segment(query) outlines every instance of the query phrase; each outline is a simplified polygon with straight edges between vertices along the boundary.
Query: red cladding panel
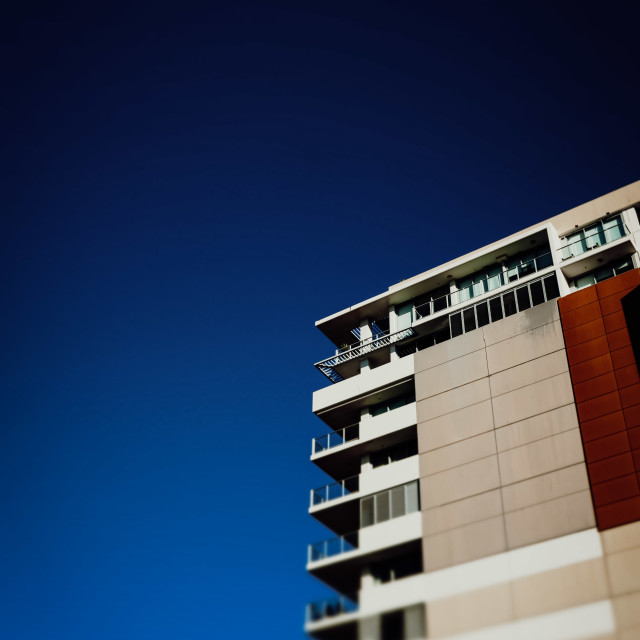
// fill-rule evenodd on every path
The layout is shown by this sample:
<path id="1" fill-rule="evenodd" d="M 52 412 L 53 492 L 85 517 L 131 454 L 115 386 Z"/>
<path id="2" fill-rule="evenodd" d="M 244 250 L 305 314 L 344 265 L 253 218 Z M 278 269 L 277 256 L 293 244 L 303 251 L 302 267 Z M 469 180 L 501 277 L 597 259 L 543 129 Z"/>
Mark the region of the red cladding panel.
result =
<path id="1" fill-rule="evenodd" d="M 613 370 L 613 365 L 610 353 L 603 354 L 605 355 L 595 357 L 575 365 L 571 367 L 571 377 L 574 384 L 577 384 L 604 374 Z"/>
<path id="2" fill-rule="evenodd" d="M 640 520 L 640 377 L 629 337 L 621 299 L 640 284 L 640 270 L 636 269 L 560 299 L 558 301 L 585 454 L 598 526 L 601 530 Z"/>

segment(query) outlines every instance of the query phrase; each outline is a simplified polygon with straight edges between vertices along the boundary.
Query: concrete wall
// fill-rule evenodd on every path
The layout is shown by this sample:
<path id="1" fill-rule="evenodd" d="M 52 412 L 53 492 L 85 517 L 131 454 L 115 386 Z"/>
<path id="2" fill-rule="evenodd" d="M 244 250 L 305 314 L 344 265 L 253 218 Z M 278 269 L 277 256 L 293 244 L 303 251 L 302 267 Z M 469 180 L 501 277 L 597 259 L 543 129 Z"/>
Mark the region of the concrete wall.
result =
<path id="1" fill-rule="evenodd" d="M 640 523 L 637 522 L 597 534 L 595 554 L 591 548 L 580 561 L 564 564 L 544 542 L 540 547 L 541 561 L 559 562 L 560 566 L 549 567 L 510 579 L 427 602 L 428 638 L 496 640 L 555 638 L 597 638 L 601 640 L 637 640 L 640 636 Z M 594 547 L 592 536 L 572 539 L 568 536 L 573 546 Z"/>
<path id="2" fill-rule="evenodd" d="M 415 354 L 415 374 L 422 515 L 424 570 L 429 572 L 593 527 L 595 522 L 564 342 L 556 301 L 552 301 Z"/>

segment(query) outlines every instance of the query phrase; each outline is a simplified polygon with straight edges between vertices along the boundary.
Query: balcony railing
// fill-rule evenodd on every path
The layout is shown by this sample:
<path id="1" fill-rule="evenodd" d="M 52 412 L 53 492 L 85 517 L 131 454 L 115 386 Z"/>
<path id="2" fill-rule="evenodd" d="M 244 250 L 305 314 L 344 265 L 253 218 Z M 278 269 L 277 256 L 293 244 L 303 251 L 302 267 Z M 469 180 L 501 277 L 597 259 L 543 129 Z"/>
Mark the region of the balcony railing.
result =
<path id="1" fill-rule="evenodd" d="M 498 274 L 481 279 L 477 282 L 419 305 L 415 306 L 415 319 L 418 320 L 429 316 L 451 307 L 461 304 L 490 291 L 497 289 L 553 265 L 551 252 L 547 252 L 529 260 L 513 266 Z"/>
<path id="2" fill-rule="evenodd" d="M 359 439 L 359 422 L 339 430 L 314 438 L 312 442 L 312 454 L 316 454 L 320 452 L 340 446 L 348 442 Z"/>
<path id="3" fill-rule="evenodd" d="M 564 261 L 605 245 L 626 236 L 631 233 L 620 217 L 607 220 L 604 224 L 600 223 L 596 228 L 589 229 L 566 237 L 569 242 L 557 250 L 561 253 L 561 259 Z M 576 239 L 571 240 L 572 236 Z"/>
<path id="4" fill-rule="evenodd" d="M 338 482 L 332 483 L 311 491 L 311 506 L 315 506 L 333 500 L 355 493 L 359 491 L 359 474 Z"/>
<path id="5" fill-rule="evenodd" d="M 335 369 L 336 366 L 366 355 L 382 348 L 399 342 L 415 335 L 415 330 L 411 328 L 408 328 L 392 333 L 387 332 L 378 334 L 374 337 L 359 341 L 337 351 L 336 355 L 321 361 L 314 365 L 333 382 L 337 382 L 344 379 Z"/>
<path id="6" fill-rule="evenodd" d="M 308 548 L 308 562 L 314 562 L 335 556 L 353 550 L 358 549 L 359 533 L 356 531 L 345 535 L 310 544 Z"/>
<path id="7" fill-rule="evenodd" d="M 358 608 L 357 594 L 352 594 L 348 596 L 339 596 L 308 604 L 306 611 L 306 622 L 310 623 L 319 621 L 323 619 L 347 613 L 356 612 Z"/>

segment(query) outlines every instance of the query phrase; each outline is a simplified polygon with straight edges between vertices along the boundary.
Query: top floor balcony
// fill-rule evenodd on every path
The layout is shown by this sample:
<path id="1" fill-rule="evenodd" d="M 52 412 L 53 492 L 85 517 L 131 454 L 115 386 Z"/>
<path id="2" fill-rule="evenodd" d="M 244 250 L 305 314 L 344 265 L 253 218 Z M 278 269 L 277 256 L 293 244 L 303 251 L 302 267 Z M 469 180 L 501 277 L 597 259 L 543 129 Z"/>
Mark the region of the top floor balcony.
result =
<path id="1" fill-rule="evenodd" d="M 378 332 L 372 337 L 345 346 L 337 350 L 335 356 L 327 358 L 314 365 L 333 382 L 338 382 L 344 380 L 346 376 L 353 375 L 359 371 L 358 360 L 366 356 L 374 357 L 385 348 L 414 336 L 416 331 L 409 327 L 392 333 L 388 331 L 384 332 Z M 346 367 L 349 363 L 353 363 L 351 367 Z"/>
<path id="2" fill-rule="evenodd" d="M 576 232 L 568 235 L 563 238 L 564 244 L 559 250 L 561 256 L 561 260 L 565 261 L 616 241 L 626 236 L 630 233 L 621 216 L 618 215 L 600 220 L 596 223 L 583 228 Z"/>
<path id="3" fill-rule="evenodd" d="M 583 276 L 587 272 L 597 269 L 613 261 L 619 261 L 630 257 L 637 250 L 632 239 L 633 235 L 620 214 L 612 217 L 606 218 L 566 236 L 562 240 L 563 244 L 557 251 L 562 272 L 569 280 Z"/>
<path id="4" fill-rule="evenodd" d="M 396 352 L 414 339 L 429 336 L 435 345 L 452 337 L 447 321 L 448 316 L 473 300 L 497 294 L 520 281 L 527 281 L 537 274 L 542 275 L 548 273 L 554 265 L 553 253 L 550 248 L 546 231 L 540 231 L 512 246 L 504 247 L 505 254 L 487 256 L 466 266 L 473 273 L 465 272 L 464 264 L 447 276 L 448 282 L 399 304 L 394 304 L 391 318 L 368 323 L 373 336 L 337 350 L 335 355 L 318 362 L 315 366 L 333 382 L 339 382 L 360 373 L 360 363 L 363 358 L 369 359 L 369 371 L 391 361 L 391 347 L 397 347 Z M 380 330 L 377 325 L 393 327 L 393 332 Z"/>

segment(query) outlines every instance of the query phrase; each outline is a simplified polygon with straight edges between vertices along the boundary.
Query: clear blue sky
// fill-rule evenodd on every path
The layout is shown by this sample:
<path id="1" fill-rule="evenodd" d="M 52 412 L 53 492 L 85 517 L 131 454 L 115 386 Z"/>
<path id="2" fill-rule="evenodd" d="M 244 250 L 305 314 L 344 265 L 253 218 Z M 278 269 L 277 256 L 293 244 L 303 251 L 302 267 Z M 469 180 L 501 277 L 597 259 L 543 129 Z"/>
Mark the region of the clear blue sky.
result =
<path id="1" fill-rule="evenodd" d="M 306 514 L 309 490 L 328 480 L 308 462 L 311 438 L 328 430 L 310 411 L 312 390 L 325 384 L 312 363 L 331 354 L 332 347 L 313 326 L 314 321 L 382 291 L 391 284 L 640 178 L 637 16 L 617 11 L 616 5 L 517 3 L 242 2 L 100 3 L 27 3 L 2 18 L 3 139 L 0 232 L 1 351 L 0 418 L 0 638 L 11 640 L 301 639 L 304 604 L 328 592 L 304 574 L 306 544 L 329 535 Z"/>

